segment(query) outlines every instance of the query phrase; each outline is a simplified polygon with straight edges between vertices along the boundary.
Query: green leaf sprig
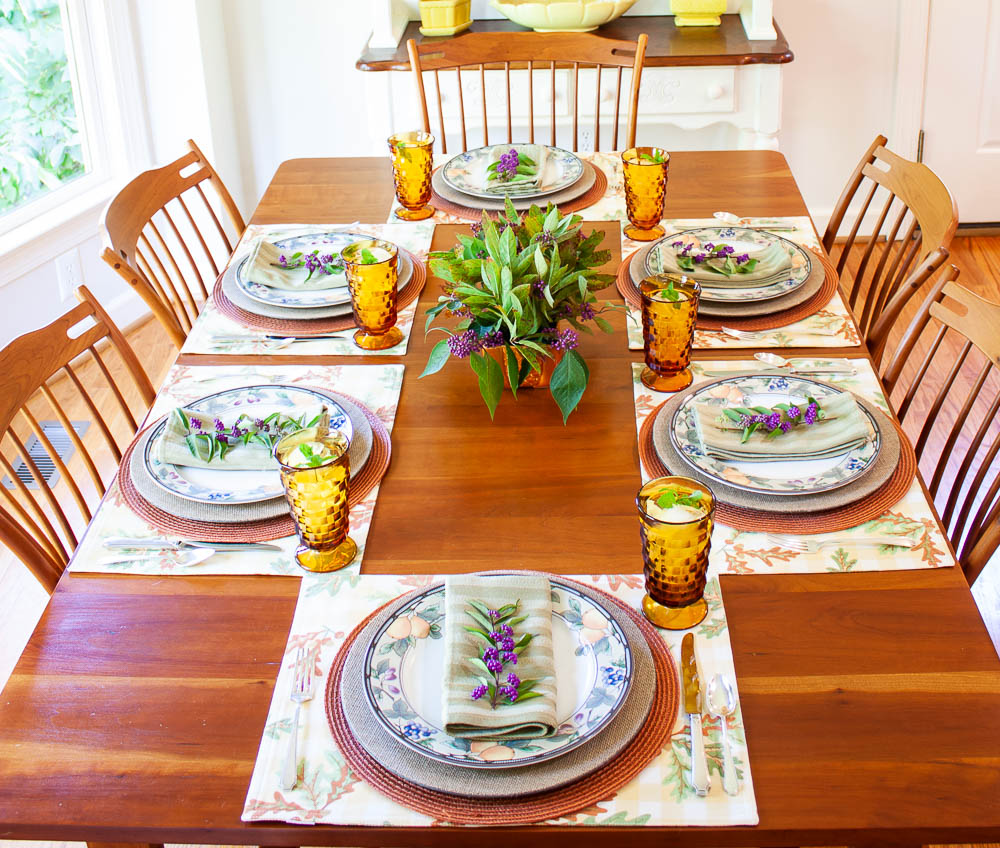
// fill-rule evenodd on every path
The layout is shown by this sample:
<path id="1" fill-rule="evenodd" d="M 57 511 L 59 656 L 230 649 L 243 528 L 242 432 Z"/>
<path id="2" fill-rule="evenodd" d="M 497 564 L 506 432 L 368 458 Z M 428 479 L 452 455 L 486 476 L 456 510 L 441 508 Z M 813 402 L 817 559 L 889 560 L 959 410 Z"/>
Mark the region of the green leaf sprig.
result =
<path id="1" fill-rule="evenodd" d="M 665 153 L 661 150 L 657 148 L 653 148 L 653 153 L 649 154 L 644 152 L 639 152 L 639 159 L 649 162 L 658 164 L 662 164 L 667 161 Z"/>
<path id="2" fill-rule="evenodd" d="M 263 419 L 255 419 L 245 413 L 241 414 L 229 428 L 218 418 L 213 419 L 213 428 L 203 427 L 205 419 L 188 415 L 180 408 L 175 413 L 180 416 L 185 428 L 189 430 L 184 440 L 192 456 L 209 463 L 215 460 L 223 461 L 229 450 L 238 445 L 248 446 L 259 445 L 270 452 L 284 435 L 303 428 L 316 426 L 322 417 L 322 412 L 307 421 L 308 412 L 296 417 L 275 411 Z"/>
<path id="3" fill-rule="evenodd" d="M 656 501 L 657 506 L 664 509 L 668 509 L 674 506 L 684 506 L 698 508 L 700 507 L 704 493 L 700 491 L 695 491 L 683 496 L 678 490 L 671 488 L 666 488 L 658 497 Z"/>
<path id="4" fill-rule="evenodd" d="M 474 622 L 475 626 L 465 626 L 465 630 L 476 636 L 483 646 L 478 649 L 475 656 L 467 659 L 469 665 L 475 670 L 478 683 L 471 693 L 471 698 L 477 701 L 487 696 L 492 710 L 499 706 L 541 697 L 541 693 L 533 691 L 540 679 L 521 680 L 512 669 L 517 665 L 519 656 L 527 649 L 533 638 L 531 633 L 516 634 L 514 627 L 526 620 L 527 616 L 518 614 L 520 601 L 492 609 L 481 601 L 471 600 L 465 614 Z"/>
<path id="5" fill-rule="evenodd" d="M 749 407 L 730 407 L 723 409 L 724 416 L 739 425 L 742 430 L 741 444 L 746 443 L 754 432 L 765 431 L 764 439 L 774 439 L 800 426 L 808 427 L 825 418 L 826 414 L 814 397 L 808 396 L 806 404 L 780 403 L 770 407 L 761 406 Z"/>

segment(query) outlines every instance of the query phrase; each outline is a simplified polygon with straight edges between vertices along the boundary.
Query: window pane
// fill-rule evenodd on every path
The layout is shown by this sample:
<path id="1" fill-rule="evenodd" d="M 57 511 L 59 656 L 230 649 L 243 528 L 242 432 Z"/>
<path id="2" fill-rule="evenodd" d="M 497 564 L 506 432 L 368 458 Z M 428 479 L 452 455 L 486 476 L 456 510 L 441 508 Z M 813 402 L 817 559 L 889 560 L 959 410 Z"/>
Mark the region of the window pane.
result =
<path id="1" fill-rule="evenodd" d="M 87 171 L 86 162 L 73 88 L 73 75 L 68 60 L 63 14 L 59 3 L 51 0 L 0 0 L 0 216 L 55 189 Z"/>

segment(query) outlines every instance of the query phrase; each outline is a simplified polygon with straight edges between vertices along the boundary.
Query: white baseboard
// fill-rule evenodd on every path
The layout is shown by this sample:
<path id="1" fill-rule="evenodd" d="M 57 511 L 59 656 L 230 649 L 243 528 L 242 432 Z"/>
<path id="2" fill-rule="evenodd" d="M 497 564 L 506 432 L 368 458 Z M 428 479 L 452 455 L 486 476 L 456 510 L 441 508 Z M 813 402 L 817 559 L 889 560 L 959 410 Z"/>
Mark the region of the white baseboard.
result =
<path id="1" fill-rule="evenodd" d="M 102 304 L 115 324 L 123 331 L 146 319 L 152 314 L 144 302 L 133 289 L 129 288 L 108 303 Z"/>

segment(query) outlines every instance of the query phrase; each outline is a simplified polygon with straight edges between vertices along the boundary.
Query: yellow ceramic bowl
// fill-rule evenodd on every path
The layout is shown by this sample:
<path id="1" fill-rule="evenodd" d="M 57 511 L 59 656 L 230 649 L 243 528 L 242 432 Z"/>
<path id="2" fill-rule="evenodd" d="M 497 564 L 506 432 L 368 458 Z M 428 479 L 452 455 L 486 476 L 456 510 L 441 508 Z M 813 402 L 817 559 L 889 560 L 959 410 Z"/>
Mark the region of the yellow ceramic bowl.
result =
<path id="1" fill-rule="evenodd" d="M 634 4 L 637 0 L 490 0 L 491 5 L 511 20 L 523 26 L 532 28 L 540 32 L 562 31 L 581 32 L 594 30 L 599 26 L 619 17 Z"/>

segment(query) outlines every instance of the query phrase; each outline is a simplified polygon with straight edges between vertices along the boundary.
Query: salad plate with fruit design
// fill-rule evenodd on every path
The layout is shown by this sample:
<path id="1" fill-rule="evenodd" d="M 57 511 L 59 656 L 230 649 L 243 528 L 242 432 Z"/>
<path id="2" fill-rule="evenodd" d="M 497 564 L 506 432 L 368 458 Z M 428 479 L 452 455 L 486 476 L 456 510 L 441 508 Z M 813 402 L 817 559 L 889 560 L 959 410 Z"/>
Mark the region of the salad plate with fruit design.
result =
<path id="1" fill-rule="evenodd" d="M 878 422 L 864 404 L 858 403 L 857 407 L 869 435 L 863 442 L 818 458 L 801 458 L 780 454 L 780 434 L 775 438 L 776 454 L 763 461 L 739 461 L 721 457 L 706 448 L 697 406 L 717 407 L 721 416 L 725 409 L 775 410 L 782 405 L 805 410 L 810 399 L 815 399 L 821 408 L 835 398 L 850 394 L 828 384 L 802 377 L 762 375 L 726 378 L 703 385 L 689 392 L 666 424 L 672 446 L 687 464 L 713 481 L 760 494 L 790 496 L 826 492 L 849 485 L 870 470 L 878 457 L 882 442 Z"/>
<path id="2" fill-rule="evenodd" d="M 632 682 L 633 658 L 626 636 L 607 607 L 580 592 L 571 583 L 552 578 L 551 583 L 553 648 L 557 678 L 557 718 L 559 725 L 555 735 L 546 738 L 497 741 L 478 741 L 450 736 L 443 731 L 441 682 L 444 676 L 445 586 L 434 586 L 417 595 L 390 617 L 374 636 L 364 659 L 365 695 L 378 721 L 398 742 L 434 760 L 467 768 L 510 768 L 544 762 L 571 751 L 600 733 L 622 709 Z"/>
<path id="3" fill-rule="evenodd" d="M 812 273 L 812 260 L 807 249 L 777 235 L 756 229 L 725 227 L 704 227 L 684 231 L 664 237 L 649 250 L 645 257 L 644 270 L 645 275 L 686 273 L 695 278 L 702 287 L 701 298 L 706 301 L 728 303 L 768 300 L 789 294 L 804 285 Z M 756 273 L 757 267 L 753 257 L 765 257 L 778 270 L 763 277 Z"/>
<path id="4" fill-rule="evenodd" d="M 571 152 L 558 148 L 544 145 L 502 144 L 483 147 L 464 152 L 453 157 L 441 168 L 441 176 L 445 183 L 454 190 L 473 197 L 496 200 L 498 196 L 497 188 L 484 188 L 483 175 L 493 160 L 514 150 L 520 152 L 544 147 L 545 155 L 538 187 L 533 190 L 516 190 L 517 199 L 522 200 L 534 197 L 542 197 L 570 187 L 583 176 L 584 168 L 582 160 Z"/>
<path id="5" fill-rule="evenodd" d="M 350 417 L 331 397 L 311 389 L 288 385 L 262 385 L 231 389 L 208 396 L 186 405 L 185 410 L 203 417 L 192 418 L 191 424 L 195 429 L 214 431 L 218 420 L 229 430 L 241 415 L 247 415 L 250 422 L 262 422 L 275 414 L 293 419 L 315 414 L 324 405 L 330 413 L 330 427 L 343 433 L 350 442 L 353 434 L 353 426 Z M 184 499 L 209 504 L 244 504 L 260 502 L 284 496 L 277 463 L 272 470 L 257 471 L 177 465 L 161 460 L 157 446 L 168 423 L 164 417 L 145 444 L 144 463 L 149 475 L 161 488 Z"/>
<path id="6" fill-rule="evenodd" d="M 250 279 L 247 271 L 248 255 L 241 260 L 236 270 L 236 286 L 250 299 L 267 305 L 289 308 L 313 308 L 343 306 L 349 313 L 351 299 L 347 280 L 339 261 L 341 251 L 350 244 L 372 237 L 357 233 L 334 231 L 305 234 L 283 239 L 274 243 L 291 262 L 296 253 L 303 260 L 315 251 L 318 260 L 327 260 L 321 266 L 311 270 L 303 265 L 289 272 L 304 280 L 311 275 L 324 274 L 324 270 L 331 270 L 329 288 L 297 291 L 272 287 Z M 409 280 L 412 268 L 409 261 L 403 253 L 399 254 L 397 287 L 402 288 Z"/>

